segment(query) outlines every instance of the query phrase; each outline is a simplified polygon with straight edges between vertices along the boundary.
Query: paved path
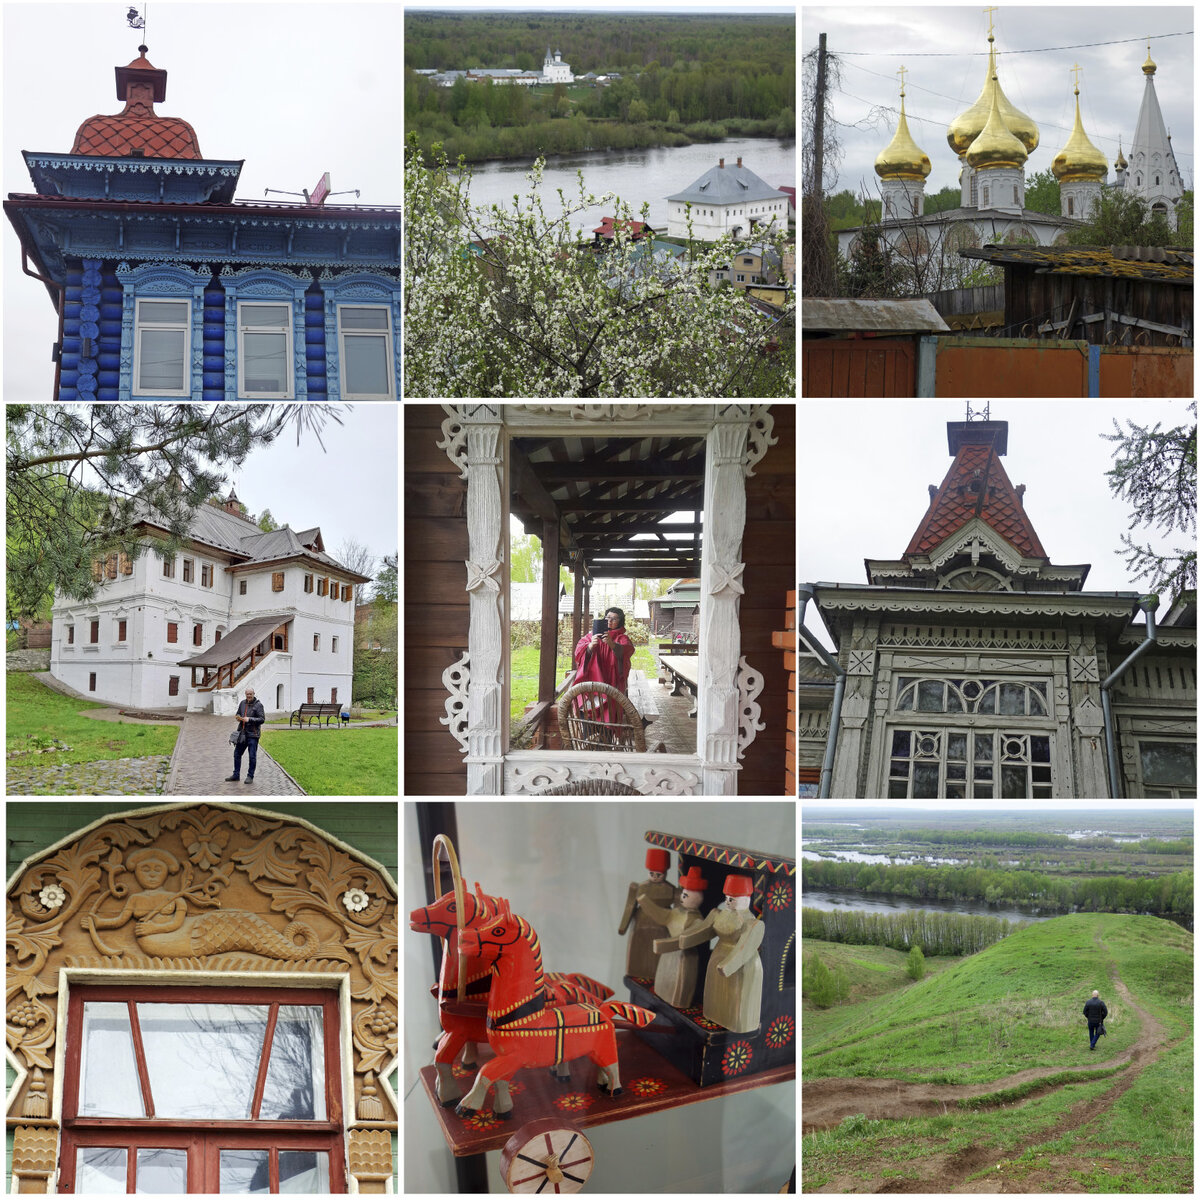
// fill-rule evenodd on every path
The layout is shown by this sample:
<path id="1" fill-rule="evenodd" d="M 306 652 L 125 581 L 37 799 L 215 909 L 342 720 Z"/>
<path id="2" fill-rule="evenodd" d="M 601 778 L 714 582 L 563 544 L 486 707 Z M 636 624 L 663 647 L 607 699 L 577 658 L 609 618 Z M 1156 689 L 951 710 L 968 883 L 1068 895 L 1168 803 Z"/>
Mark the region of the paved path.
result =
<path id="1" fill-rule="evenodd" d="M 166 793 L 173 795 L 212 796 L 305 795 L 303 790 L 261 747 L 258 752 L 255 779 L 248 785 L 244 782 L 249 756 L 243 755 L 241 781 L 234 783 L 224 781 L 232 773 L 234 749 L 228 740 L 235 723 L 232 717 L 207 714 L 188 714 L 184 719 L 171 761 Z"/>

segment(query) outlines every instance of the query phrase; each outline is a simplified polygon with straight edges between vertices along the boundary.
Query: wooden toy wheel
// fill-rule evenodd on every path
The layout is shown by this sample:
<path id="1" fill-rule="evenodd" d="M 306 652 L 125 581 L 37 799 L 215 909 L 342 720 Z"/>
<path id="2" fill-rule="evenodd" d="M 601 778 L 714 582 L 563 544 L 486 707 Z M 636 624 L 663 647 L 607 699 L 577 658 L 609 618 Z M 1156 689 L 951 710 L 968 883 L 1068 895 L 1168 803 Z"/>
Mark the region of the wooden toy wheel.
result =
<path id="1" fill-rule="evenodd" d="M 581 1191 L 590 1175 L 594 1161 L 594 1153 L 590 1141 L 579 1128 L 555 1118 L 545 1118 L 527 1123 L 510 1138 L 501 1152 L 501 1169 L 507 1189 L 511 1193 L 563 1194 Z"/>

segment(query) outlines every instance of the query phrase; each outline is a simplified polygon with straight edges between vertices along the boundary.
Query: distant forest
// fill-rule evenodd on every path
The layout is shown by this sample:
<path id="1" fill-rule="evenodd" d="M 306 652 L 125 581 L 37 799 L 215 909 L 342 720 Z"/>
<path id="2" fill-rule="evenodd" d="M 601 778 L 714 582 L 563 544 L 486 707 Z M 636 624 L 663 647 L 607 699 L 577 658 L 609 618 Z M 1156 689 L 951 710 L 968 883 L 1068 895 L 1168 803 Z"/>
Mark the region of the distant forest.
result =
<path id="1" fill-rule="evenodd" d="M 795 137 L 795 21 L 789 16 L 619 16 L 570 14 L 408 13 L 405 19 L 405 131 L 415 131 L 425 153 L 439 140 L 452 160 L 460 154 L 471 160 L 717 140 L 730 135 Z M 547 47 L 559 51 L 575 75 L 618 73 L 622 77 L 604 87 L 578 84 L 533 88 L 460 82 L 443 89 L 414 74 L 417 69 L 515 68 L 540 72 Z"/>

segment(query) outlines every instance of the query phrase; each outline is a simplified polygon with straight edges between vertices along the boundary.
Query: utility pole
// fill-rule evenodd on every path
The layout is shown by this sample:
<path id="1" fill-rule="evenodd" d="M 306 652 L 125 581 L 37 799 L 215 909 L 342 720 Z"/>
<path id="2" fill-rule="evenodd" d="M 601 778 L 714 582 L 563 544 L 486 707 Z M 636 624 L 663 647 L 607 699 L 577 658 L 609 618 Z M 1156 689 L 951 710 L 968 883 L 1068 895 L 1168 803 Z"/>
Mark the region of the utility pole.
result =
<path id="1" fill-rule="evenodd" d="M 814 128 L 814 167 L 815 195 L 819 197 L 823 195 L 823 142 L 826 78 L 826 33 L 820 33 L 819 39 Z"/>

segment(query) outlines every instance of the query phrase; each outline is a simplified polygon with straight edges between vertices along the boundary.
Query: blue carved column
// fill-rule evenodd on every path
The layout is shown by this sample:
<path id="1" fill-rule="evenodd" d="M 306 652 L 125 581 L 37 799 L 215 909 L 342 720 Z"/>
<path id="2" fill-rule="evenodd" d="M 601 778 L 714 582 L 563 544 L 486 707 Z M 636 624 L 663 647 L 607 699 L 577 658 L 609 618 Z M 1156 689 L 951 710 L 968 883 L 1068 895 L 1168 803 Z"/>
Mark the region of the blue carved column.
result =
<path id="1" fill-rule="evenodd" d="M 77 384 L 77 400 L 94 402 L 97 398 L 97 378 L 99 349 L 101 286 L 101 259 L 84 259 L 81 295 L 80 326 L 80 349 Z"/>

